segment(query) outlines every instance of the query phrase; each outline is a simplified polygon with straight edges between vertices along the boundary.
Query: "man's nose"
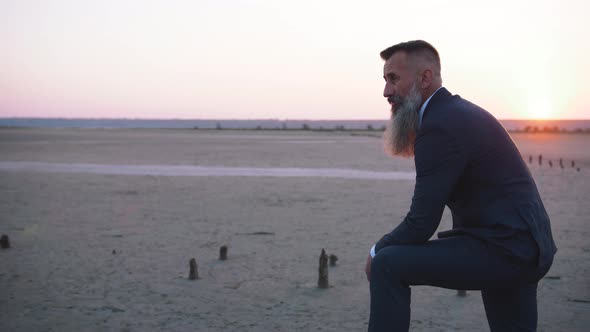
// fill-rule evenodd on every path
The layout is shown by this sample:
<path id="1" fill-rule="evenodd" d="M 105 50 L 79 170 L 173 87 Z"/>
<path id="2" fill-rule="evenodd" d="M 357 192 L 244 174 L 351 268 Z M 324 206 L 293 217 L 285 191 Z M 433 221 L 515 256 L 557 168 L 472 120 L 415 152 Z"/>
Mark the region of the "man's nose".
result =
<path id="1" fill-rule="evenodd" d="M 384 88 L 383 95 L 386 99 L 387 98 L 394 95 L 395 93 L 394 89 L 392 84 L 386 83 Z"/>

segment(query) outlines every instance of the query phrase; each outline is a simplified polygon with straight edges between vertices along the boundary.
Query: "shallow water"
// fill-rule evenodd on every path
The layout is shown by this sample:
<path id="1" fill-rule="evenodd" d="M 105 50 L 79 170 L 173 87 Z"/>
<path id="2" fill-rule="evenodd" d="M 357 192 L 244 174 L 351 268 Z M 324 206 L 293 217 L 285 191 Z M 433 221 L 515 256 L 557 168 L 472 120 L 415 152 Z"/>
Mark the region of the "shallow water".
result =
<path id="1" fill-rule="evenodd" d="M 28 162 L 20 161 L 1 161 L 0 170 L 5 171 L 22 171 L 58 173 L 77 173 L 100 174 L 135 175 L 182 176 L 214 176 L 218 177 L 229 176 L 256 177 L 313 177 L 359 179 L 400 180 L 415 180 L 415 172 L 383 172 L 349 169 L 319 168 L 257 168 L 210 166 L 180 165 L 123 165 L 103 164 L 69 163 Z"/>

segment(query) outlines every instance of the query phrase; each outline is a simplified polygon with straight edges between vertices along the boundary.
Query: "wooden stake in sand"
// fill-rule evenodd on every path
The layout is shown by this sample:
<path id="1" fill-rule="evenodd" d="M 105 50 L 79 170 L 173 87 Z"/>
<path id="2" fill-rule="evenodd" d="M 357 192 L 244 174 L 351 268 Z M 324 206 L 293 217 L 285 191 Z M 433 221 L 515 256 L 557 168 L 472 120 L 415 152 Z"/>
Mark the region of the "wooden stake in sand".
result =
<path id="1" fill-rule="evenodd" d="M 319 259 L 319 270 L 318 287 L 321 288 L 327 288 L 329 287 L 328 278 L 328 257 L 323 248 L 320 256 Z"/>
<path id="2" fill-rule="evenodd" d="M 219 259 L 222 260 L 227 260 L 227 256 L 228 248 L 226 245 L 220 247 L 220 254 Z"/>
<path id="3" fill-rule="evenodd" d="M 533 156 L 531 155 L 529 155 L 529 163 L 532 164 L 533 162 Z"/>
<path id="4" fill-rule="evenodd" d="M 465 297 L 467 295 L 466 290 L 458 290 L 457 292 L 457 296 L 461 297 Z"/>
<path id="5" fill-rule="evenodd" d="M 559 160 L 560 167 L 563 169 L 564 169 L 563 160 L 561 157 Z"/>
<path id="6" fill-rule="evenodd" d="M 330 266 L 336 266 L 336 261 L 337 263 L 338 257 L 336 255 L 332 254 L 330 255 L 329 256 L 329 262 Z"/>
<path id="7" fill-rule="evenodd" d="M 551 160 L 549 160 L 548 163 L 551 168 L 552 168 L 553 164 Z"/>
<path id="8" fill-rule="evenodd" d="M 539 165 L 542 165 L 542 160 L 543 158 L 541 153 L 538 157 L 538 161 Z"/>
<path id="9" fill-rule="evenodd" d="M 199 278 L 198 273 L 198 267 L 195 258 L 191 258 L 189 262 L 189 269 L 190 267 L 189 276 L 189 280 L 195 280 Z"/>
<path id="10" fill-rule="evenodd" d="M 576 167 L 575 166 L 575 161 L 572 160 L 571 165 L 572 168 Z"/>
<path id="11" fill-rule="evenodd" d="M 2 236 L 0 238 L 0 246 L 2 249 L 6 249 L 10 248 L 10 241 L 8 236 L 4 234 L 2 234 Z"/>

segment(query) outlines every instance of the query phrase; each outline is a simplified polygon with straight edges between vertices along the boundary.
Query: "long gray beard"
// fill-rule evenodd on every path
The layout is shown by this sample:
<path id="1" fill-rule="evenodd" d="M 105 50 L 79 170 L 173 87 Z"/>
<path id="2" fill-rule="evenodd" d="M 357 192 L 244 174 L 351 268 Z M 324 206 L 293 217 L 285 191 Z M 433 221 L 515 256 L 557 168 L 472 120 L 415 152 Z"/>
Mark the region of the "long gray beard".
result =
<path id="1" fill-rule="evenodd" d="M 393 113 L 384 133 L 384 148 L 387 153 L 393 156 L 414 157 L 414 148 L 416 135 L 419 123 L 419 109 L 422 102 L 420 93 L 417 85 L 414 85 L 408 95 L 399 106 L 394 116 Z"/>

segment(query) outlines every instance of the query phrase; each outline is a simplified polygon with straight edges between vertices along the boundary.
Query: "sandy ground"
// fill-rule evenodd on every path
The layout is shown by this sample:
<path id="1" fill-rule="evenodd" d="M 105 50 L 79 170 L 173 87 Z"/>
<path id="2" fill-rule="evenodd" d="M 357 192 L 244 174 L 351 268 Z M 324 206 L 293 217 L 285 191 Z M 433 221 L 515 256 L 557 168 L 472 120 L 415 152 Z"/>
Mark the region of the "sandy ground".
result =
<path id="1" fill-rule="evenodd" d="M 394 179 L 330 178 L 313 176 L 291 177 L 242 176 L 188 176 L 141 174 L 130 175 L 20 169 L 0 169 L 0 233 L 9 234 L 13 248 L 0 251 L 0 331 L 362 331 L 367 328 L 369 295 L 363 267 L 371 245 L 400 221 L 409 208 L 414 180 Z M 374 172 L 413 172 L 413 160 L 391 159 L 383 154 L 380 139 L 337 133 L 242 131 L 20 129 L 0 129 L 0 166 L 9 162 L 37 162 L 57 164 L 97 164 L 117 170 L 117 165 L 138 165 L 263 168 L 341 169 Z M 545 160 L 553 159 L 554 167 L 530 165 L 549 213 L 559 250 L 552 271 L 538 285 L 539 331 L 587 331 L 590 321 L 590 217 L 590 179 L 590 135 L 532 135 L 518 134 L 513 136 L 524 156 L 543 154 Z M 455 291 L 430 287 L 413 287 L 411 331 L 484 331 L 488 329 L 479 292 L 469 292 L 466 298 L 457 297 Z M 339 257 L 338 265 L 329 269 L 330 290 L 316 289 L 318 257 L 322 248 Z M 200 280 L 188 281 L 188 261 L 193 256 L 199 265 Z M 229 260 L 218 261 L 219 246 L 229 245 Z M 447 210 L 439 228 L 448 229 L 451 223 Z M 560 170 L 557 159 L 563 157 L 566 168 Z M 581 171 L 570 168 L 572 158 Z"/>

